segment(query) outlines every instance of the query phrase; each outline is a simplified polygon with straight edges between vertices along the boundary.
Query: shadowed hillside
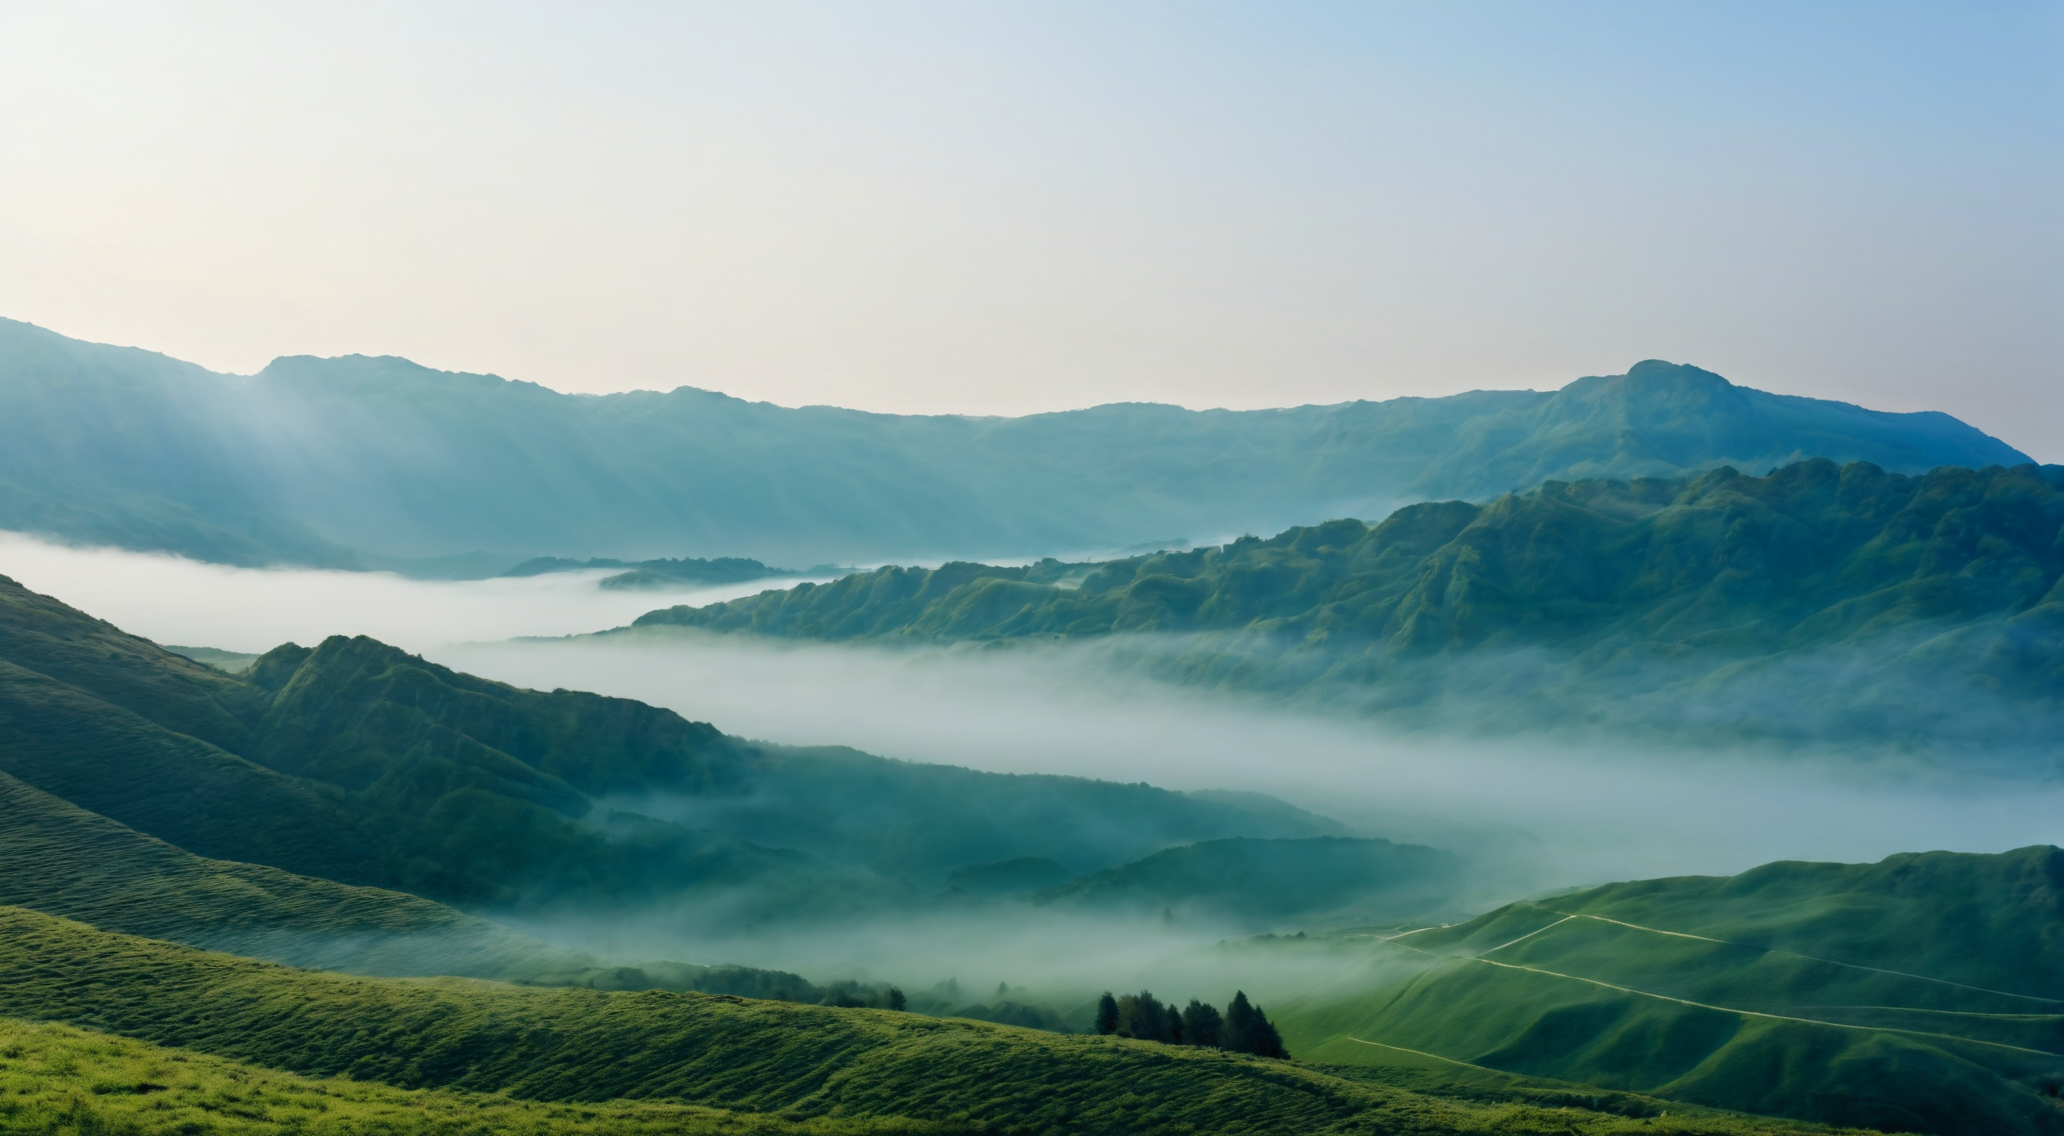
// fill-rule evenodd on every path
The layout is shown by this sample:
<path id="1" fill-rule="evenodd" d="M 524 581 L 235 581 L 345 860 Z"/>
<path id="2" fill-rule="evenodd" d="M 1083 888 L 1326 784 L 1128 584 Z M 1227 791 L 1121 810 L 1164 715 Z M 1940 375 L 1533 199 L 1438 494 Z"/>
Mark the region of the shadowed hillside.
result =
<path id="1" fill-rule="evenodd" d="M 1755 470 L 1814 456 L 1875 463 L 1896 473 L 2026 462 L 2014 449 L 1942 413 L 1896 414 L 1745 389 L 1698 368 L 1645 361 L 1624 375 L 1578 379 L 1558 392 L 1510 391 L 1242 412 L 1130 403 L 1020 418 L 882 415 L 827 407 L 783 408 L 694 389 L 578 397 L 491 376 L 437 372 L 397 358 L 280 358 L 255 377 L 222 376 L 149 352 L 84 343 L 24 323 L 0 320 L 0 527 L 236 563 L 387 564 L 424 572 L 496 573 L 532 556 L 753 557 L 789 565 L 977 555 L 1038 555 L 1279 528 L 1315 517 L 1378 514 L 1413 499 L 1490 497 L 1552 478 L 1670 476 L 1729 463 Z"/>
<path id="2" fill-rule="evenodd" d="M 911 642 L 1080 640 L 1167 678 L 1339 701 L 1429 725 L 1450 717 L 1508 729 L 1549 723 L 1651 726 L 1723 737 L 2044 751 L 2064 723 L 2064 468 L 1940 469 L 1916 478 L 1815 459 L 1754 478 L 1729 469 L 1676 480 L 1554 482 L 1480 506 L 1459 501 L 1408 506 L 1374 526 L 1346 519 L 1214 547 L 1087 565 L 895 567 L 700 608 L 673 607 L 640 617 L 638 626 L 676 626 L 794 638 Z"/>
<path id="3" fill-rule="evenodd" d="M 824 920 L 910 908 L 935 894 L 955 867 L 1035 854 L 1058 856 L 1077 872 L 1113 866 L 1172 845 L 1219 838 L 1339 835 L 1339 825 L 1265 797 L 1175 792 L 1066 777 L 1002 775 L 892 761 L 849 750 L 757 746 L 643 703 L 569 691 L 533 692 L 456 673 L 370 639 L 333 637 L 314 649 L 283 645 L 234 677 L 190 661 L 0 578 L 0 772 L 88 811 L 198 854 L 360 885 L 396 888 L 450 902 L 503 909 L 606 900 L 615 905 L 694 898 L 709 921 Z"/>

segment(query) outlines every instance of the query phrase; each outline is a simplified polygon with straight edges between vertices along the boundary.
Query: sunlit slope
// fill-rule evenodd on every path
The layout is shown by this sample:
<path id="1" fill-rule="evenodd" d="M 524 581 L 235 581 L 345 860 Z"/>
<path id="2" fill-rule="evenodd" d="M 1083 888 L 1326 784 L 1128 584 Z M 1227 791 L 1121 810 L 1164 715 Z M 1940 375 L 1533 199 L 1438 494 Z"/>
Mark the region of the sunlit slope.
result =
<path id="1" fill-rule="evenodd" d="M 1587 1132 L 1783 1132 L 1785 1125 L 1727 1117 L 1690 1117 L 1671 1123 L 1512 1107 L 1484 1108 L 1350 1082 L 1286 1063 L 1109 1038 L 1063 1036 L 973 1022 L 687 994 L 542 990 L 459 979 L 383 980 L 299 970 L 120 935 L 16 908 L 0 909 L 0 1015 L 61 1021 L 314 1076 L 346 1075 L 408 1088 L 452 1088 L 541 1101 L 671 1100 L 800 1117 L 909 1117 L 1024 1132 L 1566 1132 L 1579 1120 Z"/>
<path id="2" fill-rule="evenodd" d="M 1074 872 L 1094 871 L 1182 843 L 1226 837 L 1300 837 L 1339 834 L 1339 825 L 1258 795 L 1192 795 L 1077 778 L 1002 775 L 898 762 L 838 748 L 796 749 L 755 745 L 644 703 L 571 691 L 534 692 L 461 674 L 370 639 L 333 637 L 313 648 L 278 647 L 236 677 L 194 663 L 0 577 L 0 771 L 49 794 L 200 855 L 485 907 L 720 896 L 735 921 L 816 918 L 898 909 L 940 894 L 953 868 L 1036 853 L 1058 857 Z"/>
<path id="3" fill-rule="evenodd" d="M 2064 989 L 2064 852 L 2046 846 L 1993 856 L 1938 853 L 1898 856 L 1876 865 L 1773 864 L 1738 877 L 1644 881 L 1504 908 L 1464 924 L 1400 935 L 1371 946 L 1370 970 L 1383 978 L 1342 997 L 1315 997 L 1275 1010 L 1289 1044 L 1312 1060 L 1380 1064 L 1426 1055 L 1509 1072 L 1816 1120 L 1937 1133 L 2045 1133 L 2064 1131 Z"/>
<path id="4" fill-rule="evenodd" d="M 504 569 L 527 557 L 751 557 L 788 565 L 1133 547 L 1148 541 L 1275 529 L 1319 516 L 1368 514 L 1404 501 L 1494 495 L 1552 478 L 1673 475 L 1729 463 L 1756 470 L 1814 455 L 1917 473 L 1943 464 L 1976 467 L 2029 460 L 2010 447 L 1945 414 L 1891 414 L 1742 388 L 1699 368 L 1647 361 L 1620 375 L 1582 378 L 1555 392 L 1509 391 L 1241 412 L 1131 403 L 1019 418 L 871 414 L 829 407 L 783 408 L 691 388 L 579 397 L 497 377 L 436 371 L 396 358 L 281 358 L 251 378 L 219 375 L 149 352 L 84 343 L 26 324 L 0 319 L 0 526 L 239 563 L 345 564 L 490 552 Z"/>
<path id="5" fill-rule="evenodd" d="M 1492 724 L 1645 722 L 1674 730 L 1742 736 L 2038 747 L 2064 722 L 2064 467 L 1940 469 L 1915 478 L 1815 459 L 1756 477 L 1725 469 L 1682 480 L 1555 482 L 1481 506 L 1457 501 L 1408 506 L 1373 527 L 1348 519 L 1209 548 L 1081 566 L 890 568 L 699 608 L 655 610 L 637 623 L 810 639 L 894 641 L 1079 640 L 1182 681 L 1314 694 L 1426 721 L 1456 711 Z"/>
<path id="6" fill-rule="evenodd" d="M 306 1077 L 242 1062 L 66 1026 L 0 1019 L 0 1129 L 39 1133 L 209 1133 L 218 1136 L 364 1136 L 369 1133 L 506 1133 L 515 1136 L 763 1136 L 965 1132 L 965 1126 L 893 1119 L 794 1119 L 676 1104 L 624 1101 L 580 1105 L 536 1102 L 455 1090 L 407 1090 L 365 1081 Z"/>

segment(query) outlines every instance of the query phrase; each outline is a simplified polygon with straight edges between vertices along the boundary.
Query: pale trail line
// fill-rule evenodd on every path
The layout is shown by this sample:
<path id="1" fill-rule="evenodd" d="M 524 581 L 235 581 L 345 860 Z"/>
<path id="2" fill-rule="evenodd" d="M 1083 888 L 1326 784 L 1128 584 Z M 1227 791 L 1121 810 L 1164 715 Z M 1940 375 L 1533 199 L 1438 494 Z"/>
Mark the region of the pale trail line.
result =
<path id="1" fill-rule="evenodd" d="M 1538 968 L 1500 962 L 1477 956 L 1443 956 L 1586 983 L 1621 992 L 1719 1012 L 1870 1032 L 1882 1032 L 1927 1037 L 1999 1048 L 2051 1057 L 2064 1057 L 2064 1055 L 2030 1048 L 1927 1031 L 1830 1022 L 1807 1018 L 1702 1003 Z"/>
<path id="2" fill-rule="evenodd" d="M 1503 1071 L 1435 1054 L 1348 1036 L 1347 1040 L 1362 1044 L 1393 1050 L 1483 1071 L 1509 1076 L 1513 1075 Z"/>
<path id="3" fill-rule="evenodd" d="M 2056 1005 L 2060 1000 L 1990 989 L 1911 973 L 1832 960 L 1776 948 L 1761 947 L 1698 935 L 1653 928 L 1589 914 L 1579 914 L 1568 917 L 1589 919 L 1654 934 L 1684 938 L 1768 953 L 1783 954 L 1820 963 L 1903 977 L 2001 996 Z"/>
<path id="4" fill-rule="evenodd" d="M 1478 958 L 1506 948 L 1565 923 L 1577 917 L 1566 914 L 1563 918 L 1519 937 L 1484 951 L 1478 952 Z"/>
<path id="5" fill-rule="evenodd" d="M 1982 1018 L 2007 1021 L 2020 1021 L 2043 1022 L 2057 1020 L 2064 1015 L 2052 1014 L 2013 1014 L 1946 1010 L 1916 1007 L 1869 1005 L 1813 1005 L 1796 1007 L 1802 1009 L 1880 1010 L 1896 1012 Z"/>

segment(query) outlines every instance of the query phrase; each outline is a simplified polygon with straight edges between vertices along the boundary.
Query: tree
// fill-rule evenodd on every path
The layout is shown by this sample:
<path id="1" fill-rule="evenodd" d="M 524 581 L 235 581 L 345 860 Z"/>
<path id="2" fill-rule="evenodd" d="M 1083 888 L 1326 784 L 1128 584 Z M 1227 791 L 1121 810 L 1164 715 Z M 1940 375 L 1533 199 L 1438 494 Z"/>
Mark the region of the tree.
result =
<path id="1" fill-rule="evenodd" d="M 887 993 L 888 1009 L 900 1012 L 905 1010 L 907 1003 L 906 995 L 898 987 L 890 986 Z"/>
<path id="2" fill-rule="evenodd" d="M 1242 991 L 1237 992 L 1225 1015 L 1221 1036 L 1221 1048 L 1268 1057 L 1288 1058 L 1277 1031 L 1258 1007 L 1252 1005 Z"/>
<path id="3" fill-rule="evenodd" d="M 1121 996 L 1117 1001 L 1117 1014 L 1116 1031 L 1119 1035 L 1143 1040 L 1169 1042 L 1169 1018 L 1167 1008 L 1148 991 Z"/>
<path id="4" fill-rule="evenodd" d="M 1106 990 L 1099 999 L 1096 1018 L 1097 1033 L 1104 1035 L 1111 1035 L 1116 1031 L 1118 1023 L 1118 1005 L 1112 994 Z"/>
<path id="5" fill-rule="evenodd" d="M 1183 1044 L 1185 1040 L 1184 1019 L 1181 1011 L 1172 1003 L 1166 1007 L 1164 1040 L 1171 1044 Z"/>
<path id="6" fill-rule="evenodd" d="M 1192 998 L 1182 1015 L 1183 1021 L 1183 1040 L 1189 1045 L 1203 1047 L 1220 1047 L 1223 1020 L 1217 1009 Z"/>

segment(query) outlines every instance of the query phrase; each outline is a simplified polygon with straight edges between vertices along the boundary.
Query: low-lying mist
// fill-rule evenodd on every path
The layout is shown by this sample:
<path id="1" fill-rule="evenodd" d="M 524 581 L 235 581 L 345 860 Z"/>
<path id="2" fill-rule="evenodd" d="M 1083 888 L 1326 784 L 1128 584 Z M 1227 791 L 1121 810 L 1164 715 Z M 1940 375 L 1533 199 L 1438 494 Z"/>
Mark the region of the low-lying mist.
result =
<path id="1" fill-rule="evenodd" d="M 1453 850 L 1470 872 L 1453 917 L 1550 888 L 1680 873 L 1730 873 L 1776 859 L 1866 861 L 1917 849 L 1995 851 L 2064 839 L 2064 785 L 2041 773 L 1989 774 L 1909 757 L 1760 752 L 1727 748 L 1472 736 L 1463 710 L 1452 725 L 1402 733 L 1355 714 L 1161 682 L 1094 643 L 902 649 L 768 640 L 667 629 L 540 640 L 624 624 L 650 608 L 750 594 L 768 584 L 625 594 L 595 587 L 603 571 L 472 582 L 417 581 L 380 573 L 236 569 L 157 555 L 67 547 L 0 533 L 0 573 L 155 641 L 260 652 L 289 639 L 310 645 L 331 634 L 369 634 L 460 670 L 529 687 L 590 690 L 663 705 L 737 735 L 789 745 L 846 745 L 888 757 L 996 772 L 1061 774 L 1182 789 L 1266 792 L 1363 834 Z M 969 1002 L 1007 997 L 1069 1011 L 1086 992 L 1149 983 L 1164 997 L 1225 999 L 1233 986 L 1280 1000 L 1352 974 L 1365 954 L 1337 934 L 1243 945 L 1234 933 L 1181 912 L 1103 914 L 1007 901 L 939 902 L 856 920 L 747 925 L 713 918 L 705 896 L 692 905 L 555 912 L 520 925 L 619 965 L 659 959 L 779 968 L 820 981 L 855 977 L 921 989 L 955 978 Z"/>
<path id="2" fill-rule="evenodd" d="M 1454 850 L 1469 864 L 1469 886 L 1445 920 L 1554 888 L 1677 874 L 1728 874 L 1777 859 L 1863 862 L 1913 850 L 1995 851 L 2064 839 L 2064 783 L 1967 773 L 1910 759 L 1466 739 L 1388 733 L 1366 719 L 1267 705 L 1258 697 L 1195 691 L 1104 668 L 1096 650 L 1083 646 L 909 649 L 799 643 L 656 629 L 596 637 L 454 646 L 432 652 L 437 662 L 532 688 L 580 687 L 664 705 L 737 735 L 794 745 L 846 744 L 884 756 L 1012 773 L 1054 773 L 1188 789 L 1263 791 L 1372 835 Z M 1279 1002 L 1354 978 L 1367 953 L 1336 937 L 1244 947 L 1223 929 L 1188 921 L 1087 914 L 1003 902 L 810 929 L 787 927 L 717 933 L 694 911 L 591 912 L 526 928 L 609 957 L 736 961 L 805 973 L 922 985 L 952 976 L 970 991 L 1008 982 L 1021 997 L 1067 1011 L 1099 989 L 1148 986 L 1163 996 L 1226 998 L 1234 986 Z"/>
<path id="3" fill-rule="evenodd" d="M 1963 773 L 1890 756 L 1879 760 L 1520 741 L 1453 740 L 1390 734 L 1365 720 L 1269 706 L 1257 698 L 1188 690 L 1102 669 L 1088 647 L 911 650 L 781 642 L 656 629 L 601 637 L 454 646 L 434 653 L 446 665 L 525 686 L 586 688 L 663 705 L 736 734 L 788 744 L 845 744 L 886 756 L 994 771 L 1059 773 L 1182 789 L 1240 789 L 1269 793 L 1373 835 L 1467 850 L 1472 842 L 1488 842 L 1528 859 L 1532 886 L 1553 887 L 1640 876 L 1733 872 L 1774 859 L 1873 860 L 1894 852 L 1938 848 L 1987 852 L 2058 839 L 2064 783 Z"/>
<path id="4" fill-rule="evenodd" d="M 310 646 L 333 634 L 366 635 L 415 652 L 450 643 L 534 635 L 566 635 L 622 624 L 657 606 L 676 603 L 707 604 L 797 582 L 794 578 L 717 586 L 615 591 L 598 588 L 598 581 L 617 570 L 605 569 L 475 581 L 427 581 L 387 573 L 284 568 L 237 568 L 164 554 L 60 545 L 20 533 L 0 532 L 0 573 L 155 642 L 259 653 L 290 640 Z"/>

